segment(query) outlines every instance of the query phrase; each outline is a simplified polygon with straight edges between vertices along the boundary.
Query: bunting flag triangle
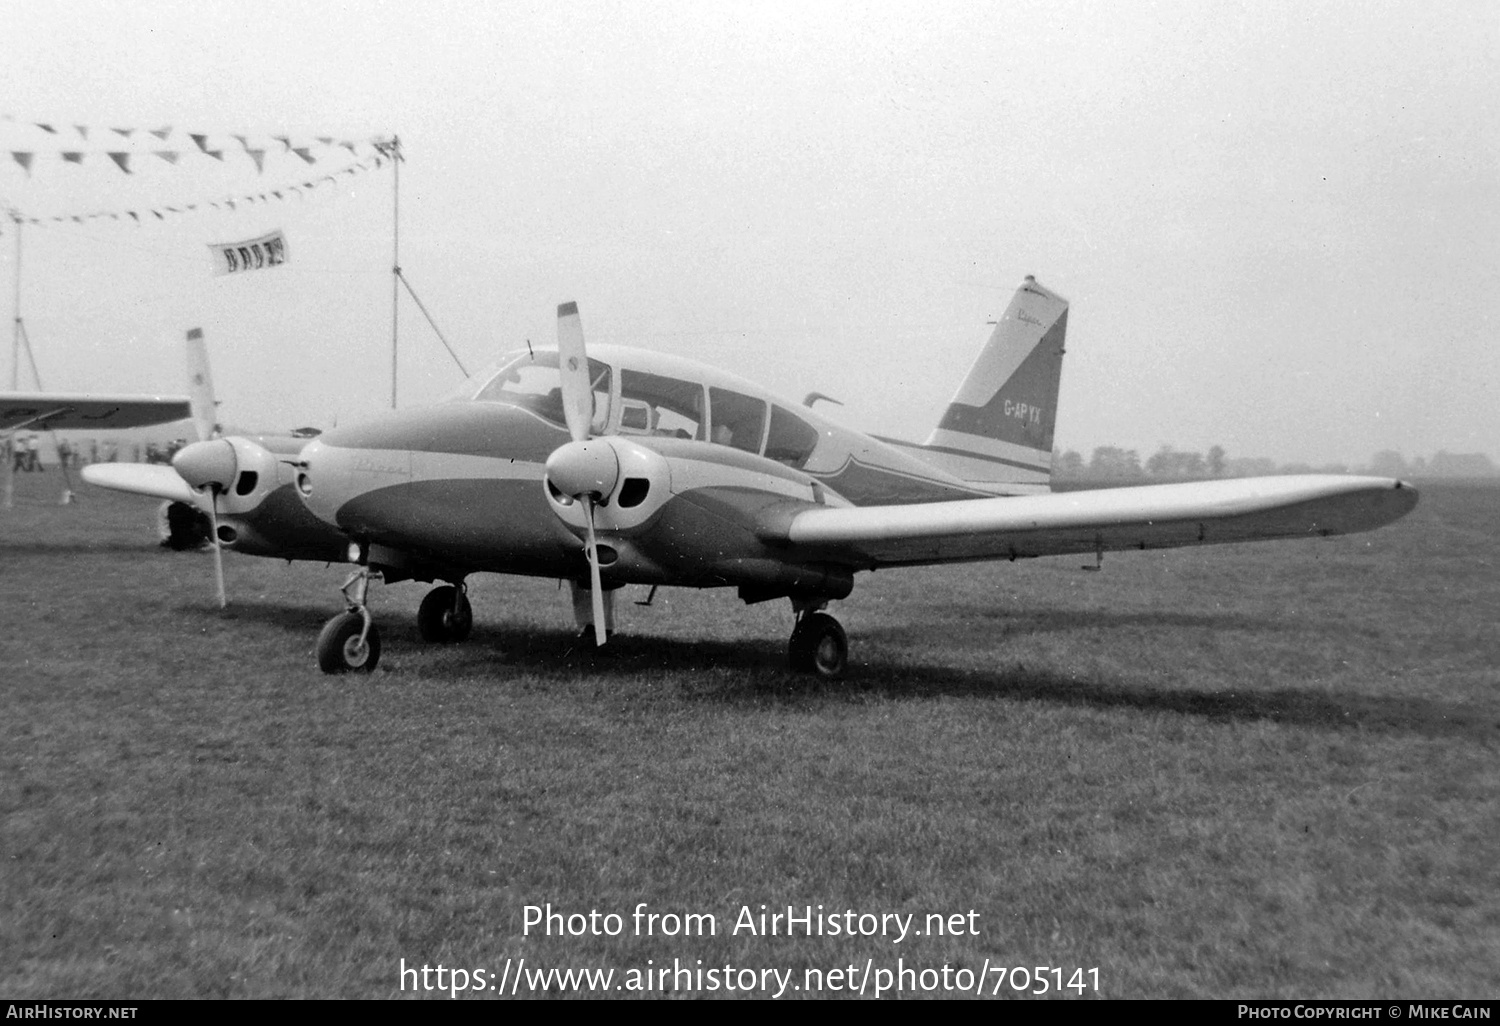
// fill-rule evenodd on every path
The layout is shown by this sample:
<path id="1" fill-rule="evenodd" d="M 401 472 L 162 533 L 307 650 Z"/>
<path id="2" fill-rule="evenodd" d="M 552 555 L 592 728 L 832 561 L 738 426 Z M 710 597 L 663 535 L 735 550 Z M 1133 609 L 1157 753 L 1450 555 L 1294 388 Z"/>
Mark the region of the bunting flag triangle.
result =
<path id="1" fill-rule="evenodd" d="M 175 164 L 178 162 L 180 155 L 179 151 L 173 150 L 155 150 L 154 154 L 170 164 Z"/>
<path id="2" fill-rule="evenodd" d="M 79 164 L 83 163 L 84 153 L 80 151 L 63 151 L 60 155 L 65 162 Z"/>
<path id="3" fill-rule="evenodd" d="M 160 140 L 165 141 L 172 131 L 172 126 L 165 126 L 159 129 L 149 130 L 150 134 L 154 135 Z"/>
<path id="4" fill-rule="evenodd" d="M 264 158 L 266 151 L 263 149 L 255 149 L 246 147 L 246 152 L 254 162 L 257 168 L 257 173 L 263 173 Z"/>
<path id="5" fill-rule="evenodd" d="M 291 150 L 304 160 L 307 164 L 312 164 L 316 163 L 316 159 L 311 153 L 309 149 L 304 147 L 293 147 Z"/>
<path id="6" fill-rule="evenodd" d="M 134 133 L 135 129 L 133 128 L 111 128 L 112 131 L 124 138 L 129 138 Z"/>
<path id="7" fill-rule="evenodd" d="M 34 154 L 31 152 L 24 152 L 12 151 L 12 156 L 16 163 L 18 164 L 30 175 L 32 161 Z"/>
<path id="8" fill-rule="evenodd" d="M 209 148 L 207 144 L 207 136 L 203 134 L 190 134 L 190 137 L 202 153 L 222 161 L 222 150 L 214 150 Z"/>
<path id="9" fill-rule="evenodd" d="M 74 127 L 81 137 L 86 140 L 88 136 L 88 127 L 83 125 L 75 125 Z"/>
<path id="10" fill-rule="evenodd" d="M 37 127 L 51 134 L 56 134 L 56 129 L 49 124 L 39 123 L 35 123 Z"/>
<path id="11" fill-rule="evenodd" d="M 128 174 L 132 173 L 129 165 L 129 161 L 131 154 L 128 152 L 120 152 L 112 151 L 107 154 L 119 167 L 124 173 Z"/>

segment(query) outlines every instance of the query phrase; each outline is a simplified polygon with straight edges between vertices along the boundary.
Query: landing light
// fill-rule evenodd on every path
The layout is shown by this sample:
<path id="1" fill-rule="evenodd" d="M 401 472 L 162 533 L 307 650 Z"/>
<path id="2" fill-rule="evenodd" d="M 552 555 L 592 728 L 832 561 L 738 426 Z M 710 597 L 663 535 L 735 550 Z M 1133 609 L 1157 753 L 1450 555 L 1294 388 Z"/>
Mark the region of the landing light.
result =
<path id="1" fill-rule="evenodd" d="M 300 494 L 305 497 L 310 496 L 312 491 L 312 483 L 308 474 L 304 471 L 299 471 L 296 477 L 296 486 Z"/>
<path id="2" fill-rule="evenodd" d="M 347 554 L 348 563 L 363 564 L 364 560 L 364 550 L 362 545 L 358 542 L 351 542 L 348 547 Z"/>

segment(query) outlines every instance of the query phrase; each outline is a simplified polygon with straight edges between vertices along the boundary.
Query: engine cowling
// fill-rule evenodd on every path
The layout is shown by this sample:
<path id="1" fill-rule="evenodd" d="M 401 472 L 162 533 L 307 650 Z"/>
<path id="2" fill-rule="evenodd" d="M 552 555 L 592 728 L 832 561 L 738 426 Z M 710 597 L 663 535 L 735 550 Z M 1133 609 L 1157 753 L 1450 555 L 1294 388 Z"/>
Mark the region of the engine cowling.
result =
<path id="1" fill-rule="evenodd" d="M 564 444 L 548 457 L 543 482 L 549 504 L 560 520 L 583 533 L 588 527 L 580 496 L 594 496 L 595 507 L 596 531 L 627 533 L 647 522 L 671 496 L 671 481 L 668 461 L 656 451 L 617 435 Z"/>

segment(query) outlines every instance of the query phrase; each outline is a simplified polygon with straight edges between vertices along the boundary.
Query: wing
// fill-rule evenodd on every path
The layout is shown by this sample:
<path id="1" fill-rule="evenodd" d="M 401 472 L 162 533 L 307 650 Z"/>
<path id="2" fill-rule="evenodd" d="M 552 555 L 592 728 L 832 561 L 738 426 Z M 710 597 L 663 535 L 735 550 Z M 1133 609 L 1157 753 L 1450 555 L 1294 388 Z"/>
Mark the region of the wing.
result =
<path id="1" fill-rule="evenodd" d="M 190 402 L 186 397 L 172 396 L 64 394 L 54 393 L 20 393 L 0 392 L 0 431 L 23 429 L 115 429 L 153 425 L 187 418 L 191 412 Z"/>
<path id="2" fill-rule="evenodd" d="M 207 499 L 189 486 L 172 466 L 158 464 L 100 463 L 83 467 L 82 476 L 87 483 L 108 489 L 186 503 L 207 512 L 209 508 Z"/>
<path id="3" fill-rule="evenodd" d="M 799 558 L 845 562 L 869 568 L 1119 550 L 1341 534 L 1374 529 L 1397 519 L 1414 508 L 1419 495 L 1408 483 L 1384 478 L 1311 475 L 1227 480 L 893 506 L 802 509 L 761 524 L 761 538 L 791 546 Z"/>

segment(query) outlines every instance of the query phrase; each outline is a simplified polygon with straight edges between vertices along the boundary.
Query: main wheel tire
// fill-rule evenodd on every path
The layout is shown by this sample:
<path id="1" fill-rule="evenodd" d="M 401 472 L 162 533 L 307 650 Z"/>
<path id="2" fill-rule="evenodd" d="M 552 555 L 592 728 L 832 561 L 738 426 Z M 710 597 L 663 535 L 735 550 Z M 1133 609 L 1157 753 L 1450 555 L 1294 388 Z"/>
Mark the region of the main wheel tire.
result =
<path id="1" fill-rule="evenodd" d="M 812 674 L 824 680 L 838 680 L 847 671 L 848 646 L 846 633 L 836 619 L 824 613 L 811 613 L 803 616 L 795 628 L 789 643 L 789 664 L 794 671 Z"/>
<path id="2" fill-rule="evenodd" d="M 331 674 L 352 671 L 372 672 L 378 664 L 380 653 L 380 641 L 377 627 L 372 623 L 362 644 L 359 639 L 364 626 L 363 616 L 355 612 L 345 612 L 334 617 L 326 623 L 319 636 L 316 651 L 319 665 L 323 672 Z"/>
<path id="3" fill-rule="evenodd" d="M 433 589 L 425 596 L 419 607 L 417 622 L 420 635 L 424 641 L 444 643 L 465 641 L 472 631 L 472 608 L 466 595 L 454 586 L 442 586 Z"/>

